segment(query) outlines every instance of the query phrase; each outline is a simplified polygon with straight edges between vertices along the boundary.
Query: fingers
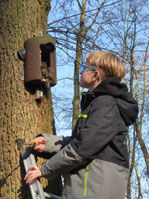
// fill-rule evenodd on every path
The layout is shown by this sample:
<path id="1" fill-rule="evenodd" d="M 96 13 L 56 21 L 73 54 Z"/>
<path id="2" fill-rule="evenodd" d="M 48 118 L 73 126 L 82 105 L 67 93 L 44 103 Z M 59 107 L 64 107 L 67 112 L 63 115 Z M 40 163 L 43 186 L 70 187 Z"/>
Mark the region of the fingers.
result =
<path id="1" fill-rule="evenodd" d="M 39 152 L 43 152 L 44 150 L 45 141 L 44 137 L 37 137 L 37 138 L 33 140 L 30 142 L 31 146 L 33 146 L 33 149 Z"/>
<path id="2" fill-rule="evenodd" d="M 44 137 L 40 136 L 42 137 L 38 137 L 31 141 L 30 144 L 34 143 L 41 144 L 45 144 L 45 140 Z"/>
<path id="3" fill-rule="evenodd" d="M 40 169 L 35 165 L 33 165 L 29 167 L 28 170 L 35 170 Z"/>
<path id="4" fill-rule="evenodd" d="M 37 179 L 37 177 L 35 171 L 32 171 L 28 172 L 24 179 L 25 181 L 26 179 L 26 183 L 30 183 Z"/>
<path id="5" fill-rule="evenodd" d="M 35 145 L 33 149 L 39 152 L 43 152 L 44 148 L 44 144 L 39 144 L 41 145 Z"/>
<path id="6" fill-rule="evenodd" d="M 30 183 L 37 179 L 37 178 L 41 177 L 41 172 L 39 168 L 35 165 L 31 166 L 27 169 L 30 170 L 26 175 L 25 174 L 24 180 L 26 180 L 26 183 Z"/>
<path id="7" fill-rule="evenodd" d="M 29 167 L 28 170 L 29 172 L 25 175 L 24 180 L 26 180 L 33 172 L 32 171 L 37 169 L 39 168 L 35 165 L 33 165 Z"/>

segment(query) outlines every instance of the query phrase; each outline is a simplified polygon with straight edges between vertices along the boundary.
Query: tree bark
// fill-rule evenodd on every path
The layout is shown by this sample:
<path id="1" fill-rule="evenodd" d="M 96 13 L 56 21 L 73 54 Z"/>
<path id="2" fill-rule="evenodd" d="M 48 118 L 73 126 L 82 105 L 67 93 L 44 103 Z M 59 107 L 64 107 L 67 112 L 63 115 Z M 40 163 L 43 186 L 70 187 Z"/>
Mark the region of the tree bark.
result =
<path id="1" fill-rule="evenodd" d="M 28 186 L 24 184 L 22 171 L 20 167 L 20 152 L 17 147 L 16 140 L 21 138 L 26 143 L 33 139 L 40 132 L 55 134 L 52 103 L 50 88 L 48 91 L 49 92 L 48 97 L 44 96 L 40 103 L 37 102 L 35 97 L 34 88 L 26 89 L 24 83 L 24 63 L 19 60 L 17 53 L 24 45 L 24 41 L 34 36 L 38 36 L 38 32 L 41 30 L 45 36 L 47 33 L 47 18 L 50 7 L 50 0 L 10 0 L 6 1 L 0 1 L 0 137 L 1 141 L 0 148 L 0 198 L 4 199 L 31 198 L 28 190 Z"/>

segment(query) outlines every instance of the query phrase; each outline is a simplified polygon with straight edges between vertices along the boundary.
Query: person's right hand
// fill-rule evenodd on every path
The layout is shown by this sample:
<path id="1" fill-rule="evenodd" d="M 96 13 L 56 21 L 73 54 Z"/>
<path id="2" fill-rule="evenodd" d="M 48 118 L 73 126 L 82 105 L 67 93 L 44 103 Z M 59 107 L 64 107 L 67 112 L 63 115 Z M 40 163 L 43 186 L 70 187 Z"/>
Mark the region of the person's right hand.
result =
<path id="1" fill-rule="evenodd" d="M 44 137 L 40 136 L 42 137 L 38 137 L 31 141 L 30 144 L 31 145 L 33 145 L 33 149 L 39 152 L 43 152 L 44 151 L 45 141 Z"/>

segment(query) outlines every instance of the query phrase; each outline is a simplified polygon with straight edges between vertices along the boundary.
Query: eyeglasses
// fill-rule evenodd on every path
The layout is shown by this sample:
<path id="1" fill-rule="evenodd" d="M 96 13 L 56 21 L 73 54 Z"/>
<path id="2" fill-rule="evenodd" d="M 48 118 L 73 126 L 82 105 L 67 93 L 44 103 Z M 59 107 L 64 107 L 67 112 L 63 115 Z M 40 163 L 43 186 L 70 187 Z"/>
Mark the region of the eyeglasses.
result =
<path id="1" fill-rule="evenodd" d="M 91 71 L 96 71 L 96 69 L 94 69 L 94 68 L 83 65 L 80 65 L 80 72 L 88 71 L 93 70 Z"/>

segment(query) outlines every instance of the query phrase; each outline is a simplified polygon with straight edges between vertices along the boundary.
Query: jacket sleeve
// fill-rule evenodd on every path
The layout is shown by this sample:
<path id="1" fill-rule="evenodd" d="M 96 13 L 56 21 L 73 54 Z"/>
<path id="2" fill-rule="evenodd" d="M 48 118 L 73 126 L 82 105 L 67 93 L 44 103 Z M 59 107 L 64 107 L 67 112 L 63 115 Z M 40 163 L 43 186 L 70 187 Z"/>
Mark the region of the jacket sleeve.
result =
<path id="1" fill-rule="evenodd" d="M 81 163 L 86 163 L 82 159 L 74 150 L 71 145 L 72 144 L 68 144 L 61 150 L 57 153 L 55 155 L 42 165 L 41 170 L 40 168 L 42 176 L 46 178 L 51 179 L 55 177 L 60 174 L 63 174 L 68 172 L 74 168 L 78 167 L 79 166 L 83 164 Z"/>
<path id="2" fill-rule="evenodd" d="M 89 160 L 91 159 L 105 147 L 113 138 L 117 133 L 118 131 L 116 126 L 117 122 L 117 119 L 115 114 L 115 110 L 118 109 L 116 103 L 114 102 L 104 100 L 104 102 L 99 103 L 99 101 L 94 102 L 92 106 L 91 110 L 88 115 L 88 117 L 84 125 L 80 130 L 79 135 L 71 141 L 69 145 L 66 146 L 56 154 L 50 159 L 42 165 L 41 170 L 42 176 L 49 178 L 52 178 L 59 174 L 67 173 L 68 172 L 75 168 L 79 167 L 80 165 L 84 164 Z"/>
<path id="3" fill-rule="evenodd" d="M 57 153 L 59 151 L 71 141 L 71 135 L 69 138 L 69 136 L 67 137 L 54 135 L 48 134 L 41 134 L 37 136 L 43 136 L 45 140 L 45 143 L 44 152 L 49 153 Z"/>

